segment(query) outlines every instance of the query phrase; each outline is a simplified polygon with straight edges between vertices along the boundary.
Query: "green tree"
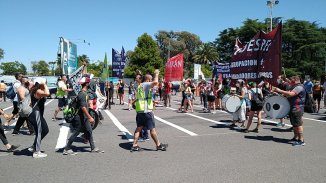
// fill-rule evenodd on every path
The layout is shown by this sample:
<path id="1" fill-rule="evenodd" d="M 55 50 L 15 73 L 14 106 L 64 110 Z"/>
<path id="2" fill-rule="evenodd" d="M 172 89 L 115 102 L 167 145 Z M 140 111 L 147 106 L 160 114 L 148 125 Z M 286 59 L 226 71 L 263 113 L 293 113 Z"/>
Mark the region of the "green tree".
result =
<path id="1" fill-rule="evenodd" d="M 4 55 L 4 50 L 0 48 L 0 60 L 3 59 Z"/>
<path id="2" fill-rule="evenodd" d="M 129 54 L 129 58 L 128 59 L 129 63 L 124 72 L 124 76 L 134 78 L 136 73 L 134 72 L 138 69 L 141 70 L 143 74 L 144 74 L 148 73 L 153 74 L 154 70 L 158 69 L 163 67 L 163 61 L 161 57 L 160 56 L 160 52 L 159 48 L 157 44 L 153 39 L 153 38 L 146 33 L 144 34 L 138 38 L 137 42 L 137 46 L 135 47 L 134 51 Z"/>
<path id="3" fill-rule="evenodd" d="M 54 72 L 56 76 L 58 76 L 62 74 L 62 71 L 61 60 L 59 56 L 56 61 L 56 66 L 57 64 L 55 71 Z"/>
<path id="4" fill-rule="evenodd" d="M 99 60 L 93 63 L 88 63 L 87 68 L 87 72 L 92 74 L 96 77 L 101 77 L 102 69 L 103 65 L 103 61 L 99 61 Z"/>
<path id="5" fill-rule="evenodd" d="M 35 73 L 40 76 L 44 76 L 49 75 L 50 72 L 49 65 L 46 61 L 42 60 L 40 60 L 40 61 L 32 65 L 32 68 Z"/>
<path id="6" fill-rule="evenodd" d="M 185 31 L 177 32 L 169 31 L 171 32 L 163 31 L 159 31 L 155 36 L 156 39 L 159 47 L 161 56 L 165 61 L 168 60 L 168 56 L 172 57 L 180 53 L 184 53 L 184 58 L 186 62 L 191 61 L 192 58 L 196 51 L 196 50 L 202 43 L 198 35 Z"/>
<path id="7" fill-rule="evenodd" d="M 84 63 L 89 64 L 90 62 L 90 60 L 88 56 L 84 54 L 83 55 L 79 55 L 78 58 L 78 68 L 82 66 Z"/>
<path id="8" fill-rule="evenodd" d="M 227 62 L 231 61 L 231 58 L 233 54 L 234 50 L 235 41 L 238 36 L 238 29 L 230 28 L 229 28 L 220 32 L 217 38 L 212 43 L 216 48 L 217 52 L 219 53 L 219 57 L 221 62 Z"/>
<path id="9" fill-rule="evenodd" d="M 23 73 L 21 74 L 26 74 L 27 72 L 26 66 L 20 62 L 16 61 L 14 62 L 2 62 L 0 65 L 0 69 L 4 72 L 1 74 L 6 75 L 13 75 L 18 72 Z"/>
<path id="10" fill-rule="evenodd" d="M 204 43 L 204 44 L 200 46 L 195 55 L 193 57 L 193 61 L 194 59 L 195 63 L 206 64 L 210 64 L 214 61 L 218 61 L 218 54 L 216 50 L 212 45 L 213 44 L 208 43 Z"/>

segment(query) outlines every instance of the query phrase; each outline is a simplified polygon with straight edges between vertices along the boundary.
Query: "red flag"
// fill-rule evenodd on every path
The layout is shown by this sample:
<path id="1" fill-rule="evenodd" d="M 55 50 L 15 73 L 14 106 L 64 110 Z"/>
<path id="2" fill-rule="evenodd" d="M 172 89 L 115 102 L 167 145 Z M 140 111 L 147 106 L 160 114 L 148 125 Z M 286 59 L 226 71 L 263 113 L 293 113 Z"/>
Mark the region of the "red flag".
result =
<path id="1" fill-rule="evenodd" d="M 179 54 L 171 58 L 166 62 L 165 67 L 165 72 L 164 77 L 165 81 L 179 81 L 183 80 L 183 64 L 184 66 L 183 54 Z"/>
<path id="2" fill-rule="evenodd" d="M 255 81 L 262 76 L 266 78 L 269 83 L 276 84 L 277 82 L 277 78 L 281 73 L 281 65 L 282 67 L 281 58 L 281 49 L 282 39 L 281 41 L 282 24 L 280 23 L 275 29 L 267 34 L 261 31 L 256 34 L 246 45 L 242 45 L 238 39 L 236 40 L 235 51 L 232 57 L 232 62 L 231 60 L 230 67 L 231 77 L 233 82 L 238 79 L 246 79 L 249 81 Z"/>

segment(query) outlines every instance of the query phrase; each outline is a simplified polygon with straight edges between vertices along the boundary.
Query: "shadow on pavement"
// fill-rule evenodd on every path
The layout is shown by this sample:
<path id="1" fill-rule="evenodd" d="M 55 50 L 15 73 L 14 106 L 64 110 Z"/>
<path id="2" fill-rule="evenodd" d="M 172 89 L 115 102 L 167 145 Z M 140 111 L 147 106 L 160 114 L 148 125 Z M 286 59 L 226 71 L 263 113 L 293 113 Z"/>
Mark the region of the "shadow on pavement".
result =
<path id="1" fill-rule="evenodd" d="M 123 142 L 125 143 L 120 143 L 119 146 L 123 149 L 130 151 L 130 150 L 132 146 L 132 142 Z"/>
<path id="2" fill-rule="evenodd" d="M 212 128 L 230 128 L 230 127 L 226 125 L 217 124 L 215 125 L 209 126 Z"/>
<path id="3" fill-rule="evenodd" d="M 273 141 L 279 143 L 290 144 L 289 141 L 291 140 L 287 139 L 278 138 L 271 136 L 244 136 L 244 138 L 249 139 L 255 140 L 266 141 Z"/>
<path id="4" fill-rule="evenodd" d="M 13 155 L 20 156 L 31 156 L 34 154 L 27 149 L 29 148 L 26 148 L 19 151 L 19 150 L 13 152 Z"/>
<path id="5" fill-rule="evenodd" d="M 272 128 L 269 130 L 276 132 L 292 132 L 292 129 L 290 128 Z"/>

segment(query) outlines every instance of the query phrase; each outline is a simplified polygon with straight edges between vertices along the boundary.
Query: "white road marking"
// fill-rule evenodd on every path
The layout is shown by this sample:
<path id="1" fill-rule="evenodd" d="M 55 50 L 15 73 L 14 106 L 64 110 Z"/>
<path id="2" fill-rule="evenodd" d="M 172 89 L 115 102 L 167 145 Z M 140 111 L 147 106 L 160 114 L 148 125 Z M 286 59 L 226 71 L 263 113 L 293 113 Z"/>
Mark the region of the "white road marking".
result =
<path id="1" fill-rule="evenodd" d="M 11 108 L 13 108 L 13 106 L 9 106 L 11 107 L 4 108 L 3 111 L 5 111 Z"/>
<path id="2" fill-rule="evenodd" d="M 127 141 L 133 142 L 133 136 L 119 121 L 110 111 L 106 110 L 104 110 L 107 115 L 109 116 L 112 121 L 118 128 L 126 137 L 129 140 Z"/>
<path id="3" fill-rule="evenodd" d="M 184 128 L 174 124 L 163 119 L 157 116 L 154 116 L 154 118 L 161 122 L 173 127 L 181 131 L 190 135 L 191 136 L 197 136 L 199 135 L 195 133 L 188 130 Z"/>
<path id="4" fill-rule="evenodd" d="M 62 125 L 60 128 L 59 136 L 57 140 L 57 143 L 55 149 L 57 150 L 61 148 L 64 148 L 66 146 L 67 142 L 68 134 L 69 134 L 70 126 Z"/>
<path id="5" fill-rule="evenodd" d="M 303 117 L 303 119 L 312 120 L 310 121 L 315 121 L 319 122 L 326 123 L 326 121 L 324 120 L 320 120 L 316 119 L 308 118 Z"/>

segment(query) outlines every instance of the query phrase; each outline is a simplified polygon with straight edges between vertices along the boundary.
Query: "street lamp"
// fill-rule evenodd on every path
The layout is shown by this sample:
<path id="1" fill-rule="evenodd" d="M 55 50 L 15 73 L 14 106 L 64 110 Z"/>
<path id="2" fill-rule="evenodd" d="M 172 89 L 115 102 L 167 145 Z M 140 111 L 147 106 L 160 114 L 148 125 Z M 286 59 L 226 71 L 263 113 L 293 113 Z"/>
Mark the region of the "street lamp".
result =
<path id="1" fill-rule="evenodd" d="M 267 3 L 267 5 L 270 9 L 270 31 L 272 31 L 272 20 L 273 22 L 272 18 L 273 20 L 272 16 L 272 13 L 273 7 L 279 3 L 279 1 L 277 0 L 268 0 Z"/>

